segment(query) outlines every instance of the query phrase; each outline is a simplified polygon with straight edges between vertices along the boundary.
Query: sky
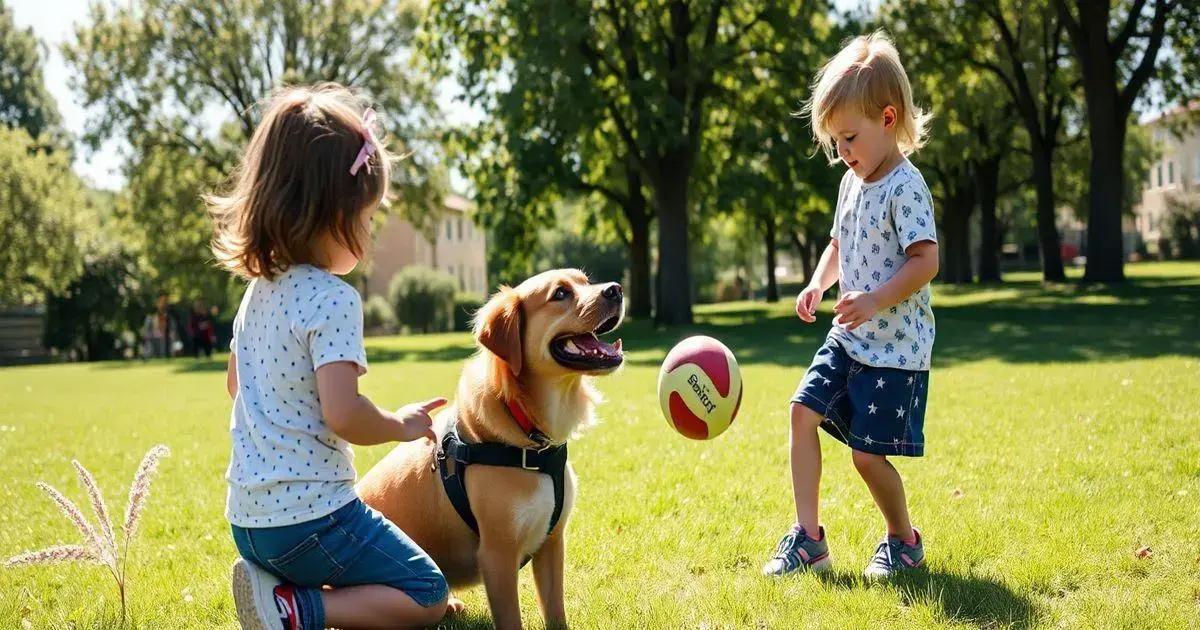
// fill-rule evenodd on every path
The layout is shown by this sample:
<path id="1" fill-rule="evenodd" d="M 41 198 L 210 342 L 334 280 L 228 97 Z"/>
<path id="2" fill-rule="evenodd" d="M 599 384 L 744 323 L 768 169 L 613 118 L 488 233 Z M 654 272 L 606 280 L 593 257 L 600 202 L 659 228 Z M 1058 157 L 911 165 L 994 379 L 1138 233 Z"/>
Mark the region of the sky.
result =
<path id="1" fill-rule="evenodd" d="M 76 138 L 82 135 L 88 114 L 69 85 L 68 80 L 70 73 L 60 52 L 60 45 L 73 37 L 74 25 L 85 20 L 91 0 L 7 0 L 19 28 L 31 27 L 48 49 L 43 68 L 47 89 L 55 98 L 65 126 Z M 110 138 L 95 153 L 82 146 L 77 153 L 74 170 L 94 187 L 115 190 L 124 186 L 124 179 L 120 171 L 122 142 Z M 452 100 L 453 86 L 445 86 L 441 100 L 450 123 L 467 121 L 478 115 L 468 107 Z M 835 0 L 834 4 L 840 9 L 876 4 L 878 0 Z"/>

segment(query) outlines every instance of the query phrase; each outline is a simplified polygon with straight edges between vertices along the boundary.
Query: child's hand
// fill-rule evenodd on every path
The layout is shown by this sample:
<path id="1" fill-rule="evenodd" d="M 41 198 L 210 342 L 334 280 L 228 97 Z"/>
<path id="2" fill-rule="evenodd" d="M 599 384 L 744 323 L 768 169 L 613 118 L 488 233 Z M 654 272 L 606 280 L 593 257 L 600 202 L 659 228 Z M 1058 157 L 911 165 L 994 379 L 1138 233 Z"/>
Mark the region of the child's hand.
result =
<path id="1" fill-rule="evenodd" d="M 878 299 L 870 292 L 851 291 L 845 294 L 838 300 L 833 309 L 836 314 L 834 323 L 845 326 L 847 330 L 853 330 L 863 323 L 869 320 L 879 309 Z"/>
<path id="2" fill-rule="evenodd" d="M 419 403 L 412 403 L 399 408 L 396 413 L 400 423 L 400 434 L 396 437 L 396 441 L 407 442 L 426 437 L 436 444 L 438 439 L 432 428 L 432 421 L 430 413 L 447 403 L 446 398 L 438 397 Z"/>
<path id="3" fill-rule="evenodd" d="M 815 322 L 815 311 L 820 302 L 824 292 L 819 287 L 810 285 L 803 289 L 797 297 L 796 304 L 796 312 L 799 318 L 808 323 Z"/>

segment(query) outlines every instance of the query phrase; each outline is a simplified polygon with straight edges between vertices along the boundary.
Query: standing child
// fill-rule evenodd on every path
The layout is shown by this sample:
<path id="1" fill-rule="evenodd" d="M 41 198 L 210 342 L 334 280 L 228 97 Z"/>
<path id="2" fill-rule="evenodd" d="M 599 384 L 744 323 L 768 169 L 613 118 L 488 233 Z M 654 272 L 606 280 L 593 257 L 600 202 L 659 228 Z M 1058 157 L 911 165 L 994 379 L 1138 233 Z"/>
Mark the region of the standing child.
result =
<path id="1" fill-rule="evenodd" d="M 887 456 L 922 456 L 924 448 L 923 428 L 934 327 L 929 283 L 938 272 L 938 246 L 930 193 L 919 171 L 905 156 L 923 146 L 927 115 L 914 106 L 909 82 L 893 44 L 881 33 L 855 38 L 818 73 L 814 94 L 807 106 L 816 138 L 834 163 L 839 159 L 848 167 L 840 186 L 831 238 L 807 287 L 797 296 L 796 311 L 802 321 L 812 323 L 824 292 L 837 281 L 840 293 L 831 330 L 791 401 L 791 468 L 797 520 L 762 570 L 768 575 L 781 575 L 803 569 L 822 570 L 830 566 L 828 544 L 817 514 L 821 458 L 817 427 L 851 447 L 853 463 L 868 487 L 886 523 L 887 533 L 864 572 L 867 577 L 884 577 L 923 565 L 924 551 L 920 533 L 911 525 L 902 480 Z"/>
<path id="2" fill-rule="evenodd" d="M 244 628 L 394 627 L 436 624 L 447 610 L 447 583 L 437 566 L 408 536 L 357 498 L 351 443 L 365 445 L 434 437 L 429 412 L 446 402 L 440 398 L 386 412 L 358 393 L 358 379 L 366 370 L 360 295 L 337 276 L 349 273 L 363 257 L 373 211 L 387 194 L 390 156 L 373 131 L 374 116 L 344 87 L 328 85 L 285 89 L 268 102 L 227 195 L 206 198 L 217 225 L 213 249 L 222 266 L 250 280 L 235 319 L 227 379 L 228 392 L 234 400 L 231 423 L 232 453 L 226 476 L 229 485 L 226 514 L 240 558 L 233 567 L 233 590 L 239 620 Z"/>

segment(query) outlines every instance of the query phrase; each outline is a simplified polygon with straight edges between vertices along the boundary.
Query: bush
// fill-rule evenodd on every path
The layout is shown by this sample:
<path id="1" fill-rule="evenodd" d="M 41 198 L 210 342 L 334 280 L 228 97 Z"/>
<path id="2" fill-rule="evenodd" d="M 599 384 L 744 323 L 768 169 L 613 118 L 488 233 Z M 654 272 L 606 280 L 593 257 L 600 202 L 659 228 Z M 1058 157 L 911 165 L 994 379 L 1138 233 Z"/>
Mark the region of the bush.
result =
<path id="1" fill-rule="evenodd" d="M 48 295 L 46 299 L 46 320 L 43 342 L 45 346 L 91 361 L 120 358 L 141 326 L 145 316 L 153 310 L 152 296 L 143 288 L 139 267 L 132 254 L 116 252 L 86 263 L 82 275 L 75 279 L 61 295 Z"/>
<path id="2" fill-rule="evenodd" d="M 1164 234 L 1169 241 L 1166 250 L 1162 250 L 1166 257 L 1182 259 L 1200 259 L 1200 193 L 1175 193 L 1167 196 L 1166 200 L 1167 210 L 1164 217 Z"/>
<path id="3" fill-rule="evenodd" d="M 385 334 L 395 330 L 396 320 L 392 305 L 385 297 L 378 295 L 374 295 L 369 298 L 364 307 L 364 326 L 367 331 L 377 334 Z"/>
<path id="4" fill-rule="evenodd" d="M 424 266 L 409 266 L 401 270 L 392 280 L 389 287 L 389 300 L 394 309 L 396 322 L 410 331 L 424 333 L 449 330 L 453 323 L 453 310 L 457 284 L 454 278 L 447 274 Z"/>
<path id="5" fill-rule="evenodd" d="M 469 293 L 460 293 L 455 296 L 453 308 L 453 330 L 458 331 L 470 331 L 472 328 L 472 320 L 476 311 L 477 311 L 483 306 L 485 299 L 477 294 Z"/>

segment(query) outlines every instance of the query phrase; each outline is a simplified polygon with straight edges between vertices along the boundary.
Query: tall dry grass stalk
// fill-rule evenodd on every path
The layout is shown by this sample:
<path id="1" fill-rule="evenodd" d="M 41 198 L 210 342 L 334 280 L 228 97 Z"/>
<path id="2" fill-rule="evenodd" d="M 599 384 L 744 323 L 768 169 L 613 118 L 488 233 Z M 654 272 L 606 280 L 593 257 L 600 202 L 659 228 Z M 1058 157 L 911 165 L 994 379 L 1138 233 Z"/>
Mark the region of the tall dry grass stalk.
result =
<path id="1" fill-rule="evenodd" d="M 78 461 L 72 461 L 81 485 L 87 494 L 99 525 L 99 532 L 88 520 L 77 506 L 54 488 L 42 482 L 36 484 L 46 493 L 82 535 L 84 544 L 55 546 L 14 556 L 5 561 L 6 567 L 67 562 L 97 563 L 106 567 L 116 582 L 120 597 L 122 624 L 126 618 L 128 574 L 126 567 L 128 554 L 148 497 L 151 483 L 157 470 L 160 459 L 169 455 L 171 451 L 164 445 L 156 445 L 146 453 L 134 477 L 122 527 L 124 537 L 119 543 L 116 538 L 109 512 L 102 494 L 91 473 Z"/>

